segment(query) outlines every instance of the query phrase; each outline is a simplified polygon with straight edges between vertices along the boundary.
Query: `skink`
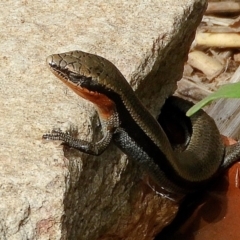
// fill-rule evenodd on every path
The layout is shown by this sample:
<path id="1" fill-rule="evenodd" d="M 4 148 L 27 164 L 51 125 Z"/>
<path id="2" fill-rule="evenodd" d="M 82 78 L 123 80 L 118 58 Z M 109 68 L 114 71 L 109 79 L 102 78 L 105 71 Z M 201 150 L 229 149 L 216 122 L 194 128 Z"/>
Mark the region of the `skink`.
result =
<path id="1" fill-rule="evenodd" d="M 166 102 L 158 122 L 142 104 L 122 74 L 111 62 L 104 58 L 96 55 L 80 51 L 72 51 L 64 53 L 51 55 L 47 59 L 47 63 L 51 71 L 62 81 L 77 94 L 81 97 L 93 103 L 98 113 L 101 123 L 103 135 L 102 139 L 98 142 L 94 143 L 83 140 L 76 139 L 69 134 L 58 131 L 42 135 L 44 139 L 57 140 L 61 140 L 67 145 L 87 154 L 100 155 L 108 146 L 112 140 L 129 158 L 138 162 L 155 182 L 161 187 L 171 193 L 186 193 L 192 191 L 196 191 L 237 160 L 240 154 L 240 146 L 238 143 L 232 147 L 226 149 L 223 145 L 219 132 L 212 118 L 203 111 L 200 111 L 193 116 L 179 121 L 185 135 L 183 142 L 175 143 L 169 138 L 174 135 L 168 132 L 168 120 L 174 124 L 179 120 L 171 120 L 171 116 L 175 114 L 179 118 L 180 114 L 184 115 L 186 111 L 190 108 L 191 104 L 184 100 L 174 97 L 170 97 Z"/>

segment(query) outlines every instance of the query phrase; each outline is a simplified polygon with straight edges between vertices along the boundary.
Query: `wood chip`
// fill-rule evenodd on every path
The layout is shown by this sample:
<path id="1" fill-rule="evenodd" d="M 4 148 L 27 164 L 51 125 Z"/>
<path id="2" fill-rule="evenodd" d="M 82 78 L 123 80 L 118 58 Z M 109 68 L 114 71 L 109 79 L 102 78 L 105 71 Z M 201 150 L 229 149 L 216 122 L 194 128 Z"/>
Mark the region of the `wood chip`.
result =
<path id="1" fill-rule="evenodd" d="M 228 26 L 233 23 L 233 20 L 228 18 L 223 18 L 211 16 L 203 16 L 202 22 L 206 22 L 205 23 L 213 25 L 214 24 L 221 26 Z"/>
<path id="2" fill-rule="evenodd" d="M 210 2 L 208 3 L 208 7 L 206 11 L 207 14 L 212 13 L 224 13 L 228 12 L 229 13 L 240 12 L 240 3 L 238 2 L 226 1 L 222 1 L 224 2 Z"/>
<path id="3" fill-rule="evenodd" d="M 240 53 L 236 53 L 238 54 L 234 54 L 233 59 L 234 57 L 234 61 L 239 62 L 240 62 Z"/>
<path id="4" fill-rule="evenodd" d="M 188 100 L 196 103 L 211 93 L 213 92 L 209 91 L 207 87 L 206 87 L 202 84 L 197 84 L 193 82 L 188 80 L 189 79 L 182 78 L 181 81 L 178 82 L 178 88 L 176 92 L 176 95 Z"/>
<path id="5" fill-rule="evenodd" d="M 191 76 L 193 72 L 193 68 L 188 64 L 186 63 L 184 66 L 184 70 L 183 75 L 187 76 Z"/>
<path id="6" fill-rule="evenodd" d="M 209 80 L 211 80 L 215 77 L 219 75 L 224 69 L 224 66 L 218 61 L 212 57 L 209 56 L 203 52 L 199 51 L 193 51 L 189 53 L 188 58 L 188 63 L 193 67 L 203 72 Z"/>
<path id="7" fill-rule="evenodd" d="M 217 48 L 239 48 L 240 46 L 240 34 L 238 33 L 206 33 L 198 32 L 196 35 L 195 42 L 196 46 L 219 47 Z"/>
<path id="8" fill-rule="evenodd" d="M 236 71 L 234 73 L 229 81 L 229 83 L 233 83 L 240 82 L 240 67 L 238 67 Z"/>

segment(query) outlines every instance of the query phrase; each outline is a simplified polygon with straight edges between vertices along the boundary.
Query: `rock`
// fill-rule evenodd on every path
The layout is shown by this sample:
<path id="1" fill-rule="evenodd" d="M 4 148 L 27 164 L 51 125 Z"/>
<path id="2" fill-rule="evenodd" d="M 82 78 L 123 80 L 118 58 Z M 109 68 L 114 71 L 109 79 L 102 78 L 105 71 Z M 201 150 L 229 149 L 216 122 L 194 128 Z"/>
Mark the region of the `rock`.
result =
<path id="1" fill-rule="evenodd" d="M 186 59 L 189 47 L 206 5 L 206 0 L 130 1 L 111 0 L 106 2 L 101 0 L 44 2 L 36 1 L 9 1 L 0 4 L 2 8 L 1 47 L 1 77 L 0 98 L 1 102 L 0 115 L 1 136 L 0 141 L 1 180 L 0 239 L 129 239 L 150 239 L 173 219 L 177 211 L 178 203 L 157 195 L 143 180 L 139 167 L 129 160 L 114 145 L 99 157 L 88 156 L 71 149 L 63 149 L 59 142 L 46 143 L 40 137 L 55 126 L 65 130 L 70 124 L 77 126 L 81 138 L 91 140 L 94 133 L 99 132 L 95 113 L 92 105 L 77 97 L 50 73 L 45 64 L 45 60 L 48 55 L 77 49 L 98 54 L 112 61 L 129 81 L 146 106 L 156 115 L 167 96 L 173 93 L 176 87 L 176 81 L 181 78 L 184 63 Z"/>

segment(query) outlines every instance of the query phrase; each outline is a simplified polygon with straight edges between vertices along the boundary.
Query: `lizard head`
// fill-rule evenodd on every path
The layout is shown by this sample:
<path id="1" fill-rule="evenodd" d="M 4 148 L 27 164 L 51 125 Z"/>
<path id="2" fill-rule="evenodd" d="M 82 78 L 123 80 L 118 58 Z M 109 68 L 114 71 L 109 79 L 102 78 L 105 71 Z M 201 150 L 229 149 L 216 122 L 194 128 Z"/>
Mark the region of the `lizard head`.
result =
<path id="1" fill-rule="evenodd" d="M 113 99 L 111 99 L 111 95 L 110 93 L 115 91 L 111 87 L 112 85 L 115 86 L 107 72 L 113 68 L 117 69 L 112 63 L 105 59 L 99 56 L 87 53 L 80 51 L 72 51 L 60 54 L 55 54 L 48 56 L 46 60 L 47 64 L 52 72 L 56 76 L 65 84 L 77 94 L 83 98 L 93 103 L 102 117 L 106 118 L 113 114 L 115 110 L 115 103 Z M 112 71 L 115 73 L 117 71 Z"/>

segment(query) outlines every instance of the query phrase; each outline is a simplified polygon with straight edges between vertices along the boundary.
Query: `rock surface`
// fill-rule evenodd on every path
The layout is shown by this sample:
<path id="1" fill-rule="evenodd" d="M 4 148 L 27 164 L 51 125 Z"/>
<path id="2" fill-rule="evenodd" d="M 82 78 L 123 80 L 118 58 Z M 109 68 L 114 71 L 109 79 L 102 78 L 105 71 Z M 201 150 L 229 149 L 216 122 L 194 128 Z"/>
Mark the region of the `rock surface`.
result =
<path id="1" fill-rule="evenodd" d="M 0 49 L 1 76 L 0 99 L 1 103 L 0 114 L 0 143 L 1 147 L 0 158 L 1 163 L 0 186 L 1 203 L 0 208 L 0 239 L 137 239 L 150 239 L 173 219 L 177 210 L 177 203 L 156 194 L 143 181 L 138 167 L 124 156 L 116 147 L 112 145 L 101 157 L 91 157 L 66 148 L 64 153 L 59 143 L 44 143 L 41 139 L 42 134 L 58 126 L 64 130 L 71 124 L 78 126 L 81 138 L 90 140 L 95 132 L 99 132 L 96 115 L 92 106 L 72 93 L 46 69 L 45 60 L 48 55 L 77 49 L 101 55 L 113 62 L 128 80 L 144 103 L 154 114 L 158 112 L 166 96 L 172 94 L 176 87 L 176 81 L 180 79 L 183 67 L 192 38 L 206 4 L 205 0 L 127 1 L 113 0 L 107 1 L 99 0 L 49 1 L 31 1 L 5 1 L 0 3 L 1 12 Z"/>

